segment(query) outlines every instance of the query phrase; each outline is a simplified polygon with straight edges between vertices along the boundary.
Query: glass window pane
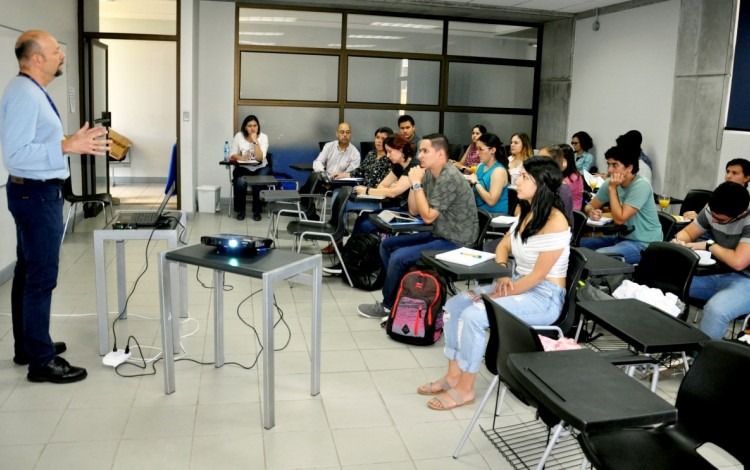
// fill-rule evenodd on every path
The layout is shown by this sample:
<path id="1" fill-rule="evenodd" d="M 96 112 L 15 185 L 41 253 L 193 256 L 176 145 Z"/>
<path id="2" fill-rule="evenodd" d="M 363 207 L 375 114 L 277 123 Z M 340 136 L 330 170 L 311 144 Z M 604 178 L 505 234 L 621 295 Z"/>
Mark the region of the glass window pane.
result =
<path id="1" fill-rule="evenodd" d="M 98 6 L 99 10 L 99 27 L 98 32 L 107 33 L 149 34 L 168 35 L 175 35 L 177 30 L 177 2 L 171 1 L 160 1 L 140 2 L 135 8 L 131 2 L 100 2 Z M 132 11 L 137 7 L 137 15 Z"/>
<path id="2" fill-rule="evenodd" d="M 336 139 L 336 131 L 338 124 L 338 109 L 332 108 L 252 106 L 238 106 L 238 127 L 247 115 L 253 114 L 257 116 L 261 125 L 261 131 L 267 135 L 269 140 L 269 152 L 273 154 L 273 171 L 288 174 L 298 179 L 303 184 L 310 173 L 290 169 L 289 164 L 299 162 L 312 162 L 319 153 L 319 141 L 329 142 Z"/>
<path id="3" fill-rule="evenodd" d="M 445 134 L 452 144 L 469 145 L 471 142 L 471 136 L 472 128 L 479 124 L 484 125 L 488 132 L 497 134 L 506 146 L 509 145 L 511 136 L 516 133 L 522 132 L 532 136 L 532 116 L 522 115 L 508 115 L 481 113 L 446 113 L 444 121 L 445 130 Z"/>
<path id="4" fill-rule="evenodd" d="M 436 61 L 355 57 L 350 57 L 348 72 L 348 92 L 347 101 L 352 102 L 371 102 L 405 104 L 422 104 L 437 105 L 439 97 L 440 62 Z"/>
<path id="5" fill-rule="evenodd" d="M 342 14 L 338 13 L 327 13 L 292 10 L 281 10 L 246 8 L 241 8 L 239 12 L 239 45 L 246 45 L 305 47 L 341 49 L 341 36 Z"/>
<path id="6" fill-rule="evenodd" d="M 459 22 L 449 22 L 448 54 L 452 55 L 529 60 L 536 60 L 538 28 L 521 26 Z"/>
<path id="7" fill-rule="evenodd" d="M 410 52 L 437 54 L 442 54 L 443 21 L 438 20 L 430 20 L 419 18 L 394 17 L 390 16 L 386 17 L 366 15 L 347 15 L 347 50 L 389 51 L 405 53 Z"/>
<path id="8" fill-rule="evenodd" d="M 309 101 L 338 101 L 338 56 L 242 52 L 240 56 L 240 99 L 294 100 Z"/>
<path id="9" fill-rule="evenodd" d="M 531 108 L 533 103 L 534 73 L 534 68 L 485 64 L 458 63 L 454 62 L 449 64 L 448 104 L 455 106 L 498 107 L 513 108 Z"/>
<path id="10" fill-rule="evenodd" d="M 351 125 L 354 136 L 352 139 L 359 149 L 360 142 L 373 140 L 374 133 L 377 128 L 385 126 L 389 127 L 398 133 L 398 119 L 401 114 L 409 114 L 415 120 L 416 135 L 421 136 L 432 133 L 438 132 L 439 120 L 439 112 L 408 111 L 404 113 L 394 110 L 360 109 L 345 109 L 345 119 Z"/>

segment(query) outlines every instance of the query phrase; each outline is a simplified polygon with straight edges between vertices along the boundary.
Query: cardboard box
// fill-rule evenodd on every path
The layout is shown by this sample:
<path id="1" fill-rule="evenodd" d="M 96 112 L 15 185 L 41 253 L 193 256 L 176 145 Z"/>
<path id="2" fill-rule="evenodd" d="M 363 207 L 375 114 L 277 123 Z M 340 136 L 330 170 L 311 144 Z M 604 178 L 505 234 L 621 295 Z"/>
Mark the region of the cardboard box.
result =
<path id="1" fill-rule="evenodd" d="M 119 161 L 123 160 L 126 156 L 132 144 L 132 142 L 128 139 L 122 135 L 110 128 L 109 127 L 108 134 L 108 138 L 112 140 L 112 144 L 110 146 L 110 151 L 109 156 L 113 159 Z"/>

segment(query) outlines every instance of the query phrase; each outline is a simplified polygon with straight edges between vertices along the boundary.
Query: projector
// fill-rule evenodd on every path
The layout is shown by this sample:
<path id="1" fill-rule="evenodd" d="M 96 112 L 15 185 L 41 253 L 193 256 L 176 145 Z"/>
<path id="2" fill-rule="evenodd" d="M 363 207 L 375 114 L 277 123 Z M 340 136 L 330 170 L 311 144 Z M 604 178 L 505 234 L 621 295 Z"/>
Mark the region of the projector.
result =
<path id="1" fill-rule="evenodd" d="M 253 256 L 273 248 L 274 243 L 272 239 L 252 236 L 229 234 L 215 234 L 217 235 L 201 236 L 201 243 L 208 246 L 215 246 L 217 253 L 235 256 Z"/>

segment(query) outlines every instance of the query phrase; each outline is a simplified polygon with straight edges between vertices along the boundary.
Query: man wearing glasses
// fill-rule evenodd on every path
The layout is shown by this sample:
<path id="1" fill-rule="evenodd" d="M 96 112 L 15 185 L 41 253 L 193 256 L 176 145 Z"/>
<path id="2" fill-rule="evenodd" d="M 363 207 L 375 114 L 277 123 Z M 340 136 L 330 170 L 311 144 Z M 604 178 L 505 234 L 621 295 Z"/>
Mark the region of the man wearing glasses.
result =
<path id="1" fill-rule="evenodd" d="M 361 157 L 358 149 L 351 143 L 352 133 L 350 124 L 343 122 L 338 125 L 336 134 L 337 140 L 326 143 L 313 163 L 313 171 L 308 179 L 300 189 L 301 194 L 323 193 L 327 189 L 327 183 L 333 174 L 349 173 L 359 166 Z M 308 220 L 319 220 L 312 198 L 303 198 L 301 205 L 306 213 Z"/>
<path id="2" fill-rule="evenodd" d="M 690 297 L 707 300 L 699 328 L 713 339 L 722 339 L 729 323 L 740 316 L 750 313 L 750 305 L 747 300 L 750 289 L 750 220 L 747 216 L 750 203 L 750 195 L 742 185 L 729 181 L 721 184 L 715 189 L 707 205 L 693 222 L 678 233 L 672 241 L 695 250 L 705 250 L 710 252 L 712 257 L 729 267 L 733 272 L 718 274 L 695 276 L 690 287 Z M 705 241 L 695 241 L 705 233 L 712 238 Z"/>

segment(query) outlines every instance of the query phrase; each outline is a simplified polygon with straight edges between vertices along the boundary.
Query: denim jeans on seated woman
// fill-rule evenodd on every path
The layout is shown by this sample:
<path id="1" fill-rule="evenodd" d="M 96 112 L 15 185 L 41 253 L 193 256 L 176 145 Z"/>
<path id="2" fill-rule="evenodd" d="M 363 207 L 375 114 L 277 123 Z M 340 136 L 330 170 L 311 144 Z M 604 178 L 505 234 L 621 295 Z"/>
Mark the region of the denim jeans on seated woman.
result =
<path id="1" fill-rule="evenodd" d="M 445 305 L 444 324 L 445 341 L 444 356 L 450 360 L 456 360 L 461 370 L 470 373 L 477 373 L 483 360 L 486 344 L 486 331 L 489 326 L 486 309 L 482 299 L 472 303 L 472 296 L 467 292 L 463 292 L 447 300 Z M 530 325 L 549 325 L 558 319 L 564 303 L 565 289 L 550 281 L 544 280 L 533 288 L 521 294 L 492 299 L 511 313 Z M 491 293 L 495 288 L 495 283 L 475 289 L 476 295 Z"/>

